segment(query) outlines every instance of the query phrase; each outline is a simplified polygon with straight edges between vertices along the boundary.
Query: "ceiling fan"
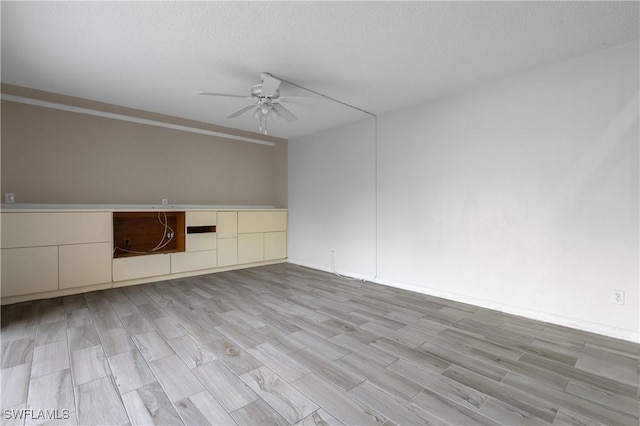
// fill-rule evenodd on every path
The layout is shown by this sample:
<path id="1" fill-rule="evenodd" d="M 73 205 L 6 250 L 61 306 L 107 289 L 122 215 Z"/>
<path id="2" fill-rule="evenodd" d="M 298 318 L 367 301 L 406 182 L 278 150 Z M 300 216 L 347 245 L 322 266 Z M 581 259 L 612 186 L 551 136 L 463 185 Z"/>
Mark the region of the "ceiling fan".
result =
<path id="1" fill-rule="evenodd" d="M 288 122 L 293 122 L 297 120 L 296 116 L 281 103 L 293 97 L 285 97 L 280 95 L 279 88 L 282 81 L 263 71 L 260 75 L 261 83 L 257 84 L 252 87 L 250 96 L 237 95 L 220 93 L 204 92 L 198 94 L 203 95 L 249 99 L 251 103 L 227 116 L 229 119 L 237 117 L 253 109 L 253 116 L 260 120 L 260 131 L 267 135 L 267 120 L 269 117 L 276 118 L 282 117 Z"/>

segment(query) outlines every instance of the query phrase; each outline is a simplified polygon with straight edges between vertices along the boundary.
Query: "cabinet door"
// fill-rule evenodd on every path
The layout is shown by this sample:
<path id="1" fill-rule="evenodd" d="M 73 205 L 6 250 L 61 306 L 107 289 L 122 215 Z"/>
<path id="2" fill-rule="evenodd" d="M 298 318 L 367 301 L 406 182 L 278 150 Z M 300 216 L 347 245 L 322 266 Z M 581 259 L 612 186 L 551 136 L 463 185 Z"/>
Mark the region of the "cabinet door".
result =
<path id="1" fill-rule="evenodd" d="M 287 232 L 271 232 L 264 234 L 264 260 L 270 260 L 281 259 L 286 258 L 287 254 Z"/>
<path id="2" fill-rule="evenodd" d="M 269 232 L 286 231 L 287 227 L 287 211 L 242 211 L 238 213 L 238 233 L 246 233 Z"/>
<path id="3" fill-rule="evenodd" d="M 52 246 L 50 247 L 33 247 L 27 248 L 5 249 L 1 249 L 1 276 L 2 280 L 1 297 L 7 297 L 49 291 L 58 290 L 58 246 Z"/>
<path id="4" fill-rule="evenodd" d="M 238 242 L 237 238 L 227 238 L 223 239 L 219 239 L 217 252 L 218 258 L 218 265 L 219 267 L 235 265 L 238 264 Z"/>
<path id="5" fill-rule="evenodd" d="M 65 245 L 59 247 L 59 288 L 62 289 L 111 282 L 112 266 L 111 268 L 112 250 L 111 243 L 95 243 L 91 244 Z"/>
<path id="6" fill-rule="evenodd" d="M 262 261 L 264 254 L 263 233 L 253 233 L 249 234 L 238 234 L 238 263 L 240 264 L 256 262 Z"/>
<path id="7" fill-rule="evenodd" d="M 112 241 L 112 212 L 78 212 L 76 213 L 52 213 L 59 215 L 59 226 L 58 231 L 59 235 L 57 244 L 73 244 L 103 242 L 108 242 Z"/>
<path id="8" fill-rule="evenodd" d="M 213 250 L 217 249 L 217 237 L 216 233 L 203 233 L 199 234 L 186 234 L 186 251 L 190 252 L 194 251 Z"/>
<path id="9" fill-rule="evenodd" d="M 58 232 L 59 220 L 59 214 L 55 213 L 2 213 L 2 248 L 32 247 L 37 246 L 49 246 L 58 245 L 59 236 Z"/>
<path id="10" fill-rule="evenodd" d="M 155 255 L 146 255 L 131 257 L 113 259 L 113 280 L 114 282 L 132 279 L 143 278 L 162 275 L 166 275 L 170 274 L 170 255 L 166 254 L 157 254 Z"/>
<path id="11" fill-rule="evenodd" d="M 213 268 L 217 267 L 217 257 L 216 250 L 212 250 L 208 251 L 189 252 L 177 253 L 171 253 L 171 273 L 176 273 L 192 271 Z"/>
<path id="12" fill-rule="evenodd" d="M 216 230 L 219 239 L 226 238 L 236 238 L 238 231 L 238 221 L 237 212 L 233 211 L 234 212 L 218 212 L 217 221 L 217 225 Z"/>

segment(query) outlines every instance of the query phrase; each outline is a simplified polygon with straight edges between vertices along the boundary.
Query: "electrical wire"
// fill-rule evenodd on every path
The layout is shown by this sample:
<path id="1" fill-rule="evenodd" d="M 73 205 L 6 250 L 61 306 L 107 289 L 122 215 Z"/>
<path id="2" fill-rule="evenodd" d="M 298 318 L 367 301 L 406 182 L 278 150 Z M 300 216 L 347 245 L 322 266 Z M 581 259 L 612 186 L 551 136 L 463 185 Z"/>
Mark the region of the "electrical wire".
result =
<path id="1" fill-rule="evenodd" d="M 147 254 L 159 251 L 166 246 L 173 240 L 175 235 L 175 231 L 169 226 L 168 222 L 168 218 L 166 212 L 162 211 L 157 213 L 157 218 L 159 222 L 164 228 L 163 235 L 161 239 L 155 247 L 151 249 L 144 251 L 136 251 L 123 248 L 119 247 L 118 246 L 114 247 L 113 253 L 120 251 L 133 254 Z M 161 218 L 161 213 L 163 214 L 163 218 Z"/>
<path id="2" fill-rule="evenodd" d="M 332 249 L 331 255 L 332 253 L 332 273 L 338 277 L 344 279 L 348 281 L 366 281 L 363 279 L 357 278 L 344 276 L 338 273 L 335 268 L 335 253 Z"/>
<path id="3" fill-rule="evenodd" d="M 374 201 L 375 205 L 374 219 L 375 225 L 375 272 L 372 278 L 363 278 L 362 281 L 372 281 L 376 279 L 378 275 L 378 118 L 376 114 L 326 95 L 277 76 L 273 75 L 271 76 L 291 85 L 312 93 L 329 100 L 356 110 L 368 115 L 374 118 L 374 171 L 375 175 L 374 179 L 375 199 Z M 336 272 L 335 267 L 335 252 L 332 252 L 332 273 L 341 278 L 349 280 L 360 280 L 357 278 L 351 278 L 343 276 Z"/>
<path id="4" fill-rule="evenodd" d="M 166 214 L 163 210 L 164 219 L 164 223 L 161 219 L 160 214 L 162 212 L 158 212 L 158 219 L 160 223 L 164 226 L 164 234 L 161 240 L 151 251 L 157 251 L 163 248 L 172 241 L 174 234 L 173 230 L 168 224 L 168 219 Z M 169 230 L 169 237 L 166 242 L 162 243 L 166 237 Z"/>
<path id="5" fill-rule="evenodd" d="M 277 76 L 273 75 L 271 76 L 275 78 L 291 85 L 307 91 L 335 102 L 364 113 L 369 115 L 373 117 L 377 117 L 376 115 L 370 112 L 342 101 L 336 99 L 327 95 L 321 93 L 308 88 L 297 84 Z"/>
<path id="6" fill-rule="evenodd" d="M 346 280 L 352 281 L 359 280 L 363 282 L 374 282 L 378 275 L 378 137 L 377 139 L 378 131 L 378 127 L 377 116 L 374 115 L 374 124 L 375 128 L 374 143 L 374 155 L 375 159 L 374 168 L 374 202 L 375 206 L 374 213 L 374 219 L 375 229 L 374 233 L 375 239 L 374 255 L 375 259 L 374 264 L 374 275 L 370 278 L 353 278 L 344 276 L 338 273 L 335 268 L 335 253 L 332 249 L 332 267 L 331 272 L 335 275 Z"/>
<path id="7" fill-rule="evenodd" d="M 378 277 L 378 260 L 379 248 L 378 214 L 379 210 L 378 197 L 378 157 L 378 119 L 377 115 L 374 115 L 374 202 L 375 206 L 374 210 L 375 236 L 375 257 L 374 276 L 366 280 L 372 282 Z"/>

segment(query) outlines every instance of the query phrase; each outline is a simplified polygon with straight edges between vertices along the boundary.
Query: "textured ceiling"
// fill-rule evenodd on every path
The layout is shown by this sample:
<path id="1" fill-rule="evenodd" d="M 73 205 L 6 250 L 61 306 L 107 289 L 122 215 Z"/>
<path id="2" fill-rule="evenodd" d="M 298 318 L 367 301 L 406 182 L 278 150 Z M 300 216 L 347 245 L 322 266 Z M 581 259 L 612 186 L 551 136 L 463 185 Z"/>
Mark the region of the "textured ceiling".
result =
<path id="1" fill-rule="evenodd" d="M 1 2 L 2 35 L 2 82 L 257 132 L 257 121 L 248 114 L 229 121 L 225 116 L 245 105 L 243 100 L 197 96 L 201 90 L 249 95 L 250 86 L 258 82 L 258 73 L 265 71 L 376 114 L 408 106 L 499 78 L 637 39 L 639 2 L 48 2 Z M 277 120 L 270 123 L 270 135 L 292 138 L 360 119 L 366 115 L 330 101 L 287 104 L 300 120 L 291 124 Z M 298 89 L 282 85 L 283 94 L 304 94 Z"/>

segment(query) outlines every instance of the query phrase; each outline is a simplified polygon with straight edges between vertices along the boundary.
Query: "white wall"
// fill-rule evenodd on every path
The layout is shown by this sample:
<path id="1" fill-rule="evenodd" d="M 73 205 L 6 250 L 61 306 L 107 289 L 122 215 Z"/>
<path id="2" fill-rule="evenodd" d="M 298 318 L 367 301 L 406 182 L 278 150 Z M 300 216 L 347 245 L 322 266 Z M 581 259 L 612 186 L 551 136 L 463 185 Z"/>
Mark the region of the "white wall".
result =
<path id="1" fill-rule="evenodd" d="M 536 70 L 435 101 L 378 117 L 378 230 L 377 281 L 430 294 L 636 341 L 639 334 L 639 224 L 638 105 L 639 45 L 634 42 Z M 291 216 L 299 222 L 292 230 L 291 258 L 322 266 L 325 252 L 316 250 L 314 241 L 296 233 L 310 221 L 303 194 L 310 189 L 304 185 L 327 177 L 314 167 L 316 150 L 326 149 L 322 158 L 353 157 L 348 129 L 337 129 L 331 133 L 290 141 L 289 202 Z M 329 205 L 333 212 L 348 208 L 350 190 L 375 186 L 375 178 L 367 186 L 361 175 L 348 174 L 335 163 L 331 175 L 344 177 L 331 187 L 328 181 L 313 200 L 315 205 Z M 346 214 L 335 227 L 345 231 L 370 219 Z M 363 275 L 370 274 L 346 254 L 342 269 Z M 625 290 L 626 305 L 612 304 L 612 289 Z M 374 136 L 358 143 L 368 153 L 376 146 Z M 369 247 L 365 238 L 349 246 Z"/>
<path id="2" fill-rule="evenodd" d="M 290 262 L 328 271 L 332 269 L 331 249 L 336 249 L 335 268 L 338 273 L 361 277 L 373 277 L 375 273 L 375 146 L 372 142 L 375 138 L 375 124 L 373 119 L 365 119 L 354 124 L 340 127 L 298 139 L 290 145 L 288 154 L 289 170 L 289 228 L 288 254 Z"/>

